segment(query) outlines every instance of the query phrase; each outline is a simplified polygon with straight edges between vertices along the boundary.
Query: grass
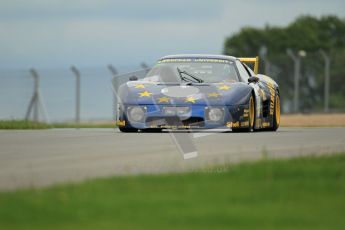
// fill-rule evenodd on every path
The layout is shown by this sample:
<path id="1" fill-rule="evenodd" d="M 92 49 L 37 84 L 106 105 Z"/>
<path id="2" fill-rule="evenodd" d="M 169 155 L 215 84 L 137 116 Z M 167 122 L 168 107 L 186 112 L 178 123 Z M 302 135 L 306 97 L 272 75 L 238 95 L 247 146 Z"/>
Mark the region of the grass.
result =
<path id="1" fill-rule="evenodd" d="M 78 124 L 74 123 L 56 123 L 52 124 L 52 127 L 55 128 L 114 128 L 115 126 L 115 122 L 113 123 L 82 123 Z"/>
<path id="2" fill-rule="evenodd" d="M 82 123 L 78 124 L 74 123 L 57 123 L 49 124 L 40 122 L 36 122 L 23 120 L 0 120 L 0 129 L 15 129 L 19 130 L 24 129 L 40 129 L 61 128 L 114 128 L 116 124 L 112 123 Z"/>
<path id="3" fill-rule="evenodd" d="M 52 126 L 48 124 L 39 122 L 28 121 L 24 120 L 0 120 L 0 129 L 47 129 L 52 128 Z"/>
<path id="4" fill-rule="evenodd" d="M 342 229 L 345 225 L 345 154 L 319 157 L 308 157 L 285 160 L 267 160 L 255 163 L 245 163 L 233 166 L 225 166 L 197 172 L 162 175 L 130 176 L 91 180 L 80 184 L 61 185 L 44 189 L 32 189 L 21 191 L 0 193 L 0 229 L 148 229 L 284 229 Z"/>

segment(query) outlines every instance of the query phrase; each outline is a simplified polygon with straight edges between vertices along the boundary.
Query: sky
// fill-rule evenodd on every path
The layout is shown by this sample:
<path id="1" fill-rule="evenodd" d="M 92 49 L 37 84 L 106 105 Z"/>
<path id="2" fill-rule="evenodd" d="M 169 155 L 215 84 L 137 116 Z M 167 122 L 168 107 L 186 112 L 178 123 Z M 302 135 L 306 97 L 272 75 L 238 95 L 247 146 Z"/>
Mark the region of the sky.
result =
<path id="1" fill-rule="evenodd" d="M 74 65 L 82 67 L 97 67 L 112 64 L 116 66 L 125 66 L 138 65 L 143 62 L 152 64 L 163 55 L 182 53 L 203 53 L 218 54 L 222 53 L 224 40 L 228 36 L 239 31 L 244 26 L 262 27 L 268 25 L 286 26 L 300 15 L 308 15 L 319 16 L 333 14 L 345 19 L 345 0 L 316 0 L 312 1 L 304 0 L 292 0 L 288 1 L 268 0 L 255 1 L 251 0 L 214 0 L 210 1 L 194 0 L 182 0 L 166 1 L 152 0 L 140 1 L 128 0 L 124 1 L 110 0 L 60 0 L 56 1 L 42 0 L 0 0 L 0 69 L 20 69 L 33 67 L 42 68 L 62 68 Z"/>

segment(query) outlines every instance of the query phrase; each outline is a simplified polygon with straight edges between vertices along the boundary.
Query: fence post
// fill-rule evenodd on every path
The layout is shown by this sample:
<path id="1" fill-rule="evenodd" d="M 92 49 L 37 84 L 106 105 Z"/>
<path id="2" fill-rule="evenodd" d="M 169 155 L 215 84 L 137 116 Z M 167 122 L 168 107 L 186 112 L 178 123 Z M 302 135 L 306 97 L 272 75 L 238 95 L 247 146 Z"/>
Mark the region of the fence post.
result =
<path id="1" fill-rule="evenodd" d="M 75 117 L 75 121 L 78 125 L 80 122 L 80 73 L 78 69 L 74 66 L 73 67 L 72 65 L 71 70 L 74 74 L 76 78 L 76 108 L 75 113 L 76 111 Z"/>
<path id="2" fill-rule="evenodd" d="M 270 69 L 270 64 L 267 57 L 268 50 L 266 46 L 261 46 L 259 50 L 259 55 L 261 59 L 262 61 L 263 59 L 264 65 L 264 71 L 265 75 L 269 75 Z"/>
<path id="3" fill-rule="evenodd" d="M 34 81 L 34 91 L 32 96 L 25 116 L 25 120 L 29 120 L 31 114 L 33 114 L 33 120 L 36 122 L 40 121 L 39 120 L 39 112 L 40 108 L 46 121 L 49 123 L 49 120 L 46 109 L 42 101 L 40 94 L 40 79 L 39 75 L 35 69 L 31 67 L 30 72 L 33 77 Z"/>
<path id="4" fill-rule="evenodd" d="M 293 60 L 294 64 L 294 105 L 293 103 L 294 108 L 294 112 L 299 112 L 299 87 L 301 71 L 301 58 L 306 56 L 306 52 L 302 50 L 299 51 L 297 55 L 294 54 L 291 49 L 287 49 L 286 51 L 288 56 Z"/>
<path id="5" fill-rule="evenodd" d="M 34 91 L 31 99 L 26 113 L 25 120 L 29 120 L 31 112 L 32 114 L 33 112 L 33 120 L 37 122 L 39 119 L 38 103 L 39 97 L 39 76 L 36 70 L 32 68 L 31 70 L 30 68 L 30 72 L 34 80 Z"/>
<path id="6" fill-rule="evenodd" d="M 329 110 L 329 98 L 330 80 L 330 57 L 325 51 L 321 50 L 320 51 L 320 52 L 322 56 L 323 57 L 325 62 L 324 77 L 325 84 L 324 85 L 324 112 L 328 112 Z"/>
<path id="7" fill-rule="evenodd" d="M 108 67 L 108 68 L 112 75 L 112 79 L 113 95 L 113 118 L 116 122 L 117 116 L 117 103 L 116 86 L 116 82 L 115 77 L 118 73 L 116 69 L 113 65 L 109 64 Z"/>

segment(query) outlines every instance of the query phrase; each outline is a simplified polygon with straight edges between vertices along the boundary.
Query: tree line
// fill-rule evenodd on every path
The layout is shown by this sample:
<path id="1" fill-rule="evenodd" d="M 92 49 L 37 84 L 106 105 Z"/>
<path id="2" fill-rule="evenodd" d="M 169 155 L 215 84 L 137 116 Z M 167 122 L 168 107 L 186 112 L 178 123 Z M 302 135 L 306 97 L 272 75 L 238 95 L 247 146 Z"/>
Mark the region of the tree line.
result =
<path id="1" fill-rule="evenodd" d="M 268 75 L 276 80 L 280 86 L 280 91 L 283 103 L 283 109 L 287 112 L 292 111 L 293 94 L 294 84 L 294 62 L 287 54 L 288 49 L 297 55 L 302 53 L 301 64 L 300 91 L 299 89 L 300 98 L 298 111 L 302 112 L 319 111 L 323 110 L 324 100 L 324 72 L 325 62 L 321 52 L 330 57 L 330 96 L 329 105 L 330 109 L 334 111 L 345 110 L 345 20 L 334 16 L 324 16 L 319 18 L 311 16 L 301 16 L 287 26 L 282 27 L 266 25 L 264 28 L 244 27 L 237 33 L 225 39 L 223 54 L 234 56 L 261 56 L 260 60 L 260 72 Z"/>

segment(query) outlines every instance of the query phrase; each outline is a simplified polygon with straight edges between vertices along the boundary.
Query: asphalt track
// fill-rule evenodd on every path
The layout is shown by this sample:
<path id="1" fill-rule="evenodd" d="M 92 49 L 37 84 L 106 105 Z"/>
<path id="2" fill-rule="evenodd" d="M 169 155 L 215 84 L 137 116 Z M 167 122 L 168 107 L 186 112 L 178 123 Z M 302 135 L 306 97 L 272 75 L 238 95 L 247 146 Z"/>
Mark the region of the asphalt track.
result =
<path id="1" fill-rule="evenodd" d="M 81 181 L 86 179 L 116 175 L 147 173 L 154 173 L 184 171 L 190 171 L 219 164 L 234 163 L 245 160 L 254 160 L 262 158 L 289 157 L 300 155 L 333 153 L 345 151 L 345 128 L 281 128 L 276 132 L 238 133 L 219 133 L 215 131 L 198 132 L 191 134 L 198 156 L 188 160 L 184 160 L 183 155 L 175 144 L 174 139 L 169 132 L 161 133 L 121 133 L 117 130 L 109 129 L 54 129 L 50 130 L 10 131 L 0 130 L 0 190 L 11 190 L 19 188 L 48 186 L 56 183 Z M 185 133 L 175 133 L 175 137 L 179 135 L 184 138 Z"/>

